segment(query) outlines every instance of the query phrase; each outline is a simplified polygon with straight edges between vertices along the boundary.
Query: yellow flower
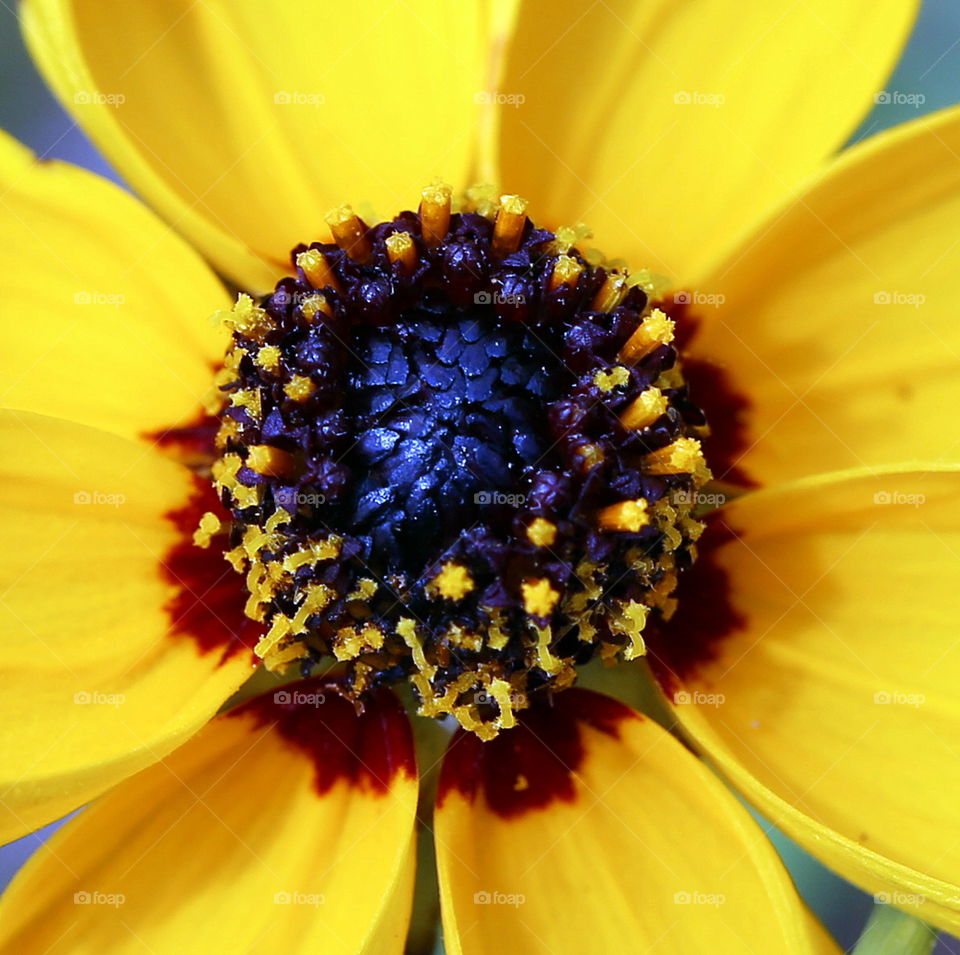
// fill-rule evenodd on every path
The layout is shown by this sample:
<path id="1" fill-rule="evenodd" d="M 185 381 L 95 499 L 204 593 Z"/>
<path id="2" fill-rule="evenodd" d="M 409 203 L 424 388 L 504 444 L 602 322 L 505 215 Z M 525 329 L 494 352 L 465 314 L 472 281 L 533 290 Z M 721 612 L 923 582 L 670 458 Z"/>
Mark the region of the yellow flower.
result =
<path id="1" fill-rule="evenodd" d="M 960 929 L 957 676 L 958 445 L 951 401 L 956 395 L 960 114 L 954 109 L 871 139 L 833 159 L 895 61 L 914 14 L 912 2 L 614 2 L 583 8 L 537 0 L 380 5 L 234 2 L 105 4 L 84 0 L 30 0 L 24 10 L 27 37 L 49 81 L 87 132 L 169 226 L 122 190 L 66 164 L 40 163 L 9 139 L 0 144 L 0 231 L 3 265 L 2 649 L 0 835 L 11 840 L 96 799 L 27 864 L 1 903 L 0 936 L 5 951 L 404 951 L 415 879 L 418 815 L 427 822 L 433 795 L 419 786 L 410 724 L 388 691 L 375 691 L 357 716 L 338 683 L 316 678 L 277 688 L 214 716 L 251 675 L 270 564 L 249 559 L 279 527 L 250 521 L 229 568 L 209 545 L 226 526 L 203 503 L 203 405 L 230 338 L 203 316 L 225 312 L 236 335 L 260 342 L 265 375 L 285 366 L 254 297 L 275 287 L 296 244 L 325 238 L 324 213 L 350 199 L 368 222 L 393 215 L 436 175 L 456 185 L 499 181 L 553 228 L 589 221 L 598 247 L 639 267 L 654 300 L 660 274 L 674 277 L 662 307 L 689 331 L 683 368 L 714 429 L 704 446 L 717 483 L 687 482 L 688 507 L 713 507 L 697 564 L 680 578 L 677 613 L 640 634 L 652 607 L 668 618 L 676 575 L 618 609 L 624 657 L 646 654 L 687 739 L 770 819 L 843 875 L 951 932 Z M 760 830 L 716 776 L 658 724 L 608 697 L 574 688 L 529 711 L 490 743 L 460 731 L 443 759 L 433 823 L 445 941 L 448 952 L 831 951 Z M 346 659 L 364 661 L 381 650 L 384 634 L 363 623 L 368 592 L 357 584 L 357 627 L 337 637 Z M 606 531 L 643 534 L 651 518 L 646 495 L 627 496 L 598 517 Z M 440 565 L 431 586 L 440 600 L 474 599 L 482 584 L 456 562 Z M 563 604 L 552 577 L 531 573 L 521 593 L 537 621 Z M 266 393 L 234 387 L 246 373 L 240 359 L 217 374 L 245 422 Z M 648 427 L 679 378 L 628 409 L 635 428 Z M 300 463 L 259 444 L 251 458 L 271 481 Z M 687 431 L 648 473 L 699 459 Z M 278 668 L 308 654 L 274 618 Z M 276 401 L 313 402 L 317 382 L 294 374 Z M 529 548 L 553 548 L 558 529 L 541 515 L 528 528 Z M 237 489 L 242 461 L 224 453 L 214 467 L 219 487 Z M 349 215 L 332 222 L 339 245 L 368 239 Z M 609 367 L 593 383 L 612 396 L 626 373 Z M 228 501 L 235 515 L 260 501 L 249 485 Z M 236 306 L 206 261 L 249 296 Z M 429 883 L 421 896 L 414 932 L 431 921 Z M 429 780 L 440 755 L 421 747 L 420 775 Z M 598 445 L 579 446 L 586 471 L 603 460 Z M 331 304 L 317 291 L 302 314 L 325 315 Z M 547 672 L 559 649 L 544 637 L 537 647 Z M 320 562 L 339 545 L 327 538 L 306 555 Z M 560 278 L 586 267 L 586 257 L 562 264 Z M 502 713 L 510 690 L 489 684 Z M 324 261 L 300 262 L 304 282 Z M 401 240 L 394 264 L 413 261 Z"/>

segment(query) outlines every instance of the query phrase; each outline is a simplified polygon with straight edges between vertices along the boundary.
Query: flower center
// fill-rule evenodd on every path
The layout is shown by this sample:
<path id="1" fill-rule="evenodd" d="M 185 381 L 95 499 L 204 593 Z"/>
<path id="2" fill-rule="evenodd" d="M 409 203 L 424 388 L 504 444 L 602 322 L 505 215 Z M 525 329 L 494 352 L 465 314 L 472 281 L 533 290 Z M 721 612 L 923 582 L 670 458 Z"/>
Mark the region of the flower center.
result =
<path id="1" fill-rule="evenodd" d="M 358 697 L 387 682 L 410 681 L 424 716 L 450 715 L 485 740 L 512 726 L 531 696 L 572 686 L 577 666 L 595 657 L 633 659 L 646 652 L 642 632 L 650 614 L 670 617 L 678 574 L 691 564 L 702 525 L 692 516 L 697 490 L 710 477 L 699 448 L 705 419 L 689 398 L 673 342 L 673 321 L 656 306 L 657 282 L 647 273 L 627 274 L 579 248 L 577 231 L 535 228 L 521 199 L 475 191 L 455 210 L 449 189 L 437 184 L 424 191 L 419 209 L 369 228 L 346 206 L 328 217 L 335 242 L 294 249 L 295 271 L 258 303 L 244 294 L 224 319 L 234 334 L 218 383 L 220 425 L 213 479 L 230 521 L 205 514 L 195 540 L 206 546 L 214 534 L 229 531 L 228 561 L 247 578 L 247 615 L 267 626 L 255 651 L 273 671 L 331 656 L 345 664 L 350 692 Z"/>

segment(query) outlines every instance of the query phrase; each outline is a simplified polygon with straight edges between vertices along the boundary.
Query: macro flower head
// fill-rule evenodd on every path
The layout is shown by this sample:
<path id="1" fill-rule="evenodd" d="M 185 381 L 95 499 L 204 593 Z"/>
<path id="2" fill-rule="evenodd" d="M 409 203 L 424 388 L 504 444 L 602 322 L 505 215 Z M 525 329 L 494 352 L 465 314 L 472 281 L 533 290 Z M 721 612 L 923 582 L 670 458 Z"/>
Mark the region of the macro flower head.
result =
<path id="1" fill-rule="evenodd" d="M 824 952 L 838 948 L 806 908 L 767 837 L 731 789 L 839 874 L 948 932 L 960 929 L 956 680 L 958 439 L 949 412 L 956 388 L 960 113 L 949 109 L 839 152 L 891 70 L 914 18 L 912 2 L 614 2 L 583 9 L 537 1 L 346 5 L 29 0 L 23 7 L 24 36 L 52 88 L 138 196 L 76 167 L 38 159 L 7 137 L 0 142 L 0 219 L 4 273 L 2 652 L 6 674 L 0 813 L 6 842 L 83 807 L 22 870 L 0 903 L 2 951 L 427 951 L 440 923 L 447 952 Z"/>

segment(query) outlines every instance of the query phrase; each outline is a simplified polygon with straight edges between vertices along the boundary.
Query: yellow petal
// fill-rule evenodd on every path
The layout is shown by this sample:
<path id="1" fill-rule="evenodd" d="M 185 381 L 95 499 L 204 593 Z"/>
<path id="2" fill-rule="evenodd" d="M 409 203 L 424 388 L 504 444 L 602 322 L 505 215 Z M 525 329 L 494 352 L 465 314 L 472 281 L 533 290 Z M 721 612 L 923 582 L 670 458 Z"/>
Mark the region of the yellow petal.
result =
<path id="1" fill-rule="evenodd" d="M 586 952 L 633 953 L 645 951 L 740 953 L 794 953 L 830 951 L 810 928 L 807 915 L 774 850 L 745 810 L 707 768 L 653 721 L 606 697 L 580 689 L 559 694 L 552 709 L 530 710 L 521 725 L 488 744 L 462 733 L 452 741 L 443 766 L 435 821 L 445 941 L 451 955 L 481 955 L 509 951 L 555 955 Z"/>
<path id="2" fill-rule="evenodd" d="M 3 348 L 0 354 L 0 405 L 39 412 L 99 427 L 132 438 L 188 421 L 199 413 L 204 394 L 212 384 L 212 363 L 224 356 L 225 335 L 208 322 L 213 311 L 230 304 L 223 288 L 201 259 L 126 191 L 90 173 L 60 162 L 38 162 L 29 151 L 0 133 L 0 312 L 3 324 Z"/>
<path id="3" fill-rule="evenodd" d="M 41 70 L 75 118 L 138 191 L 235 281 L 251 289 L 273 286 L 277 262 L 285 263 L 294 244 L 317 239 L 329 207 L 352 201 L 363 215 L 370 205 L 383 217 L 417 205 L 420 190 L 435 174 L 465 185 L 475 150 L 474 131 L 484 103 L 488 59 L 485 5 L 475 0 L 453 3 L 421 0 L 395 5 L 288 3 L 267 5 L 251 0 L 209 0 L 203 3 L 161 0 L 108 8 L 95 0 L 37 0 L 25 7 L 25 34 Z"/>
<path id="4" fill-rule="evenodd" d="M 194 479 L 186 469 L 119 437 L 44 416 L 0 411 L 0 513 L 4 545 L 0 550 L 0 659 L 4 691 L 0 700 L 0 838 L 3 843 L 67 813 L 123 778 L 160 759 L 209 719 L 252 670 L 249 653 L 225 654 L 210 624 L 227 628 L 232 622 L 219 605 L 221 564 L 228 579 L 235 575 L 213 554 L 214 567 L 193 558 L 179 559 L 185 533 L 170 518 L 196 493 Z M 193 630 L 200 621 L 209 624 L 206 631 Z"/>
<path id="5" fill-rule="evenodd" d="M 960 826 L 960 701 L 960 647 L 955 639 L 960 612 L 960 470 L 855 472 L 807 479 L 748 495 L 719 512 L 705 540 L 713 538 L 681 589 L 679 610 L 663 638 L 649 640 L 650 652 L 680 680 L 672 689 L 676 715 L 698 743 L 770 819 L 840 874 L 951 932 L 960 930 L 960 847 L 953 835 Z"/>
<path id="6" fill-rule="evenodd" d="M 502 166 L 505 186 L 532 199 L 537 209 L 567 225 L 584 219 L 594 229 L 598 246 L 611 256 L 625 256 L 634 267 L 649 267 L 675 278 L 684 289 L 748 224 L 780 202 L 852 133 L 898 56 L 917 7 L 911 0 L 776 2 L 713 0 L 636 2 L 629 0 L 560 9 L 550 0 L 523 3 L 503 83 L 507 100 L 502 109 Z"/>
<path id="7" fill-rule="evenodd" d="M 165 761 L 126 781 L 60 830 L 18 875 L 0 905 L 0 951 L 20 954 L 82 951 L 120 953 L 298 952 L 402 954 L 411 901 L 415 858 L 413 840 L 417 786 L 410 726 L 396 702 L 388 698 L 369 702 L 366 714 L 358 718 L 349 702 L 305 681 L 282 689 L 217 719 Z"/>
<path id="8" fill-rule="evenodd" d="M 691 353 L 725 367 L 732 389 L 749 399 L 738 466 L 760 484 L 850 467 L 893 465 L 918 460 L 956 462 L 960 451 L 954 432 L 944 426 L 943 409 L 957 404 L 960 334 L 955 308 L 960 292 L 960 233 L 960 110 L 952 109 L 875 137 L 847 153 L 705 282 L 705 291 L 726 297 L 721 309 L 702 308 L 703 329 L 690 346 Z M 712 408 L 715 419 L 728 418 L 731 410 L 721 400 Z M 709 389 L 699 396 L 710 409 Z"/>

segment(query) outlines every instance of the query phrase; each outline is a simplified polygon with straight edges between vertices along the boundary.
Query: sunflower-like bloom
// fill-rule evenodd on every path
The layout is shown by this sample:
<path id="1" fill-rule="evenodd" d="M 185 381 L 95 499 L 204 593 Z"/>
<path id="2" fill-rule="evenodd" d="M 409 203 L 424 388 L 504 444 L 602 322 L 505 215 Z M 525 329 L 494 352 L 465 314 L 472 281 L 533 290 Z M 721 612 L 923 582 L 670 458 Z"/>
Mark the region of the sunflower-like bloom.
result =
<path id="1" fill-rule="evenodd" d="M 960 294 L 960 112 L 949 109 L 835 155 L 895 61 L 914 14 L 907 0 L 775 2 L 485 2 L 369 4 L 33 0 L 24 6 L 26 36 L 47 79 L 79 122 L 153 210 L 95 175 L 0 144 L 3 332 L 2 661 L 0 820 L 6 842 L 91 802 L 33 857 L 0 903 L 3 952 L 422 952 L 440 910 L 447 952 L 827 952 L 836 947 L 807 913 L 767 839 L 715 771 L 792 837 L 845 877 L 949 931 L 960 929 L 958 564 L 957 301 Z"/>

